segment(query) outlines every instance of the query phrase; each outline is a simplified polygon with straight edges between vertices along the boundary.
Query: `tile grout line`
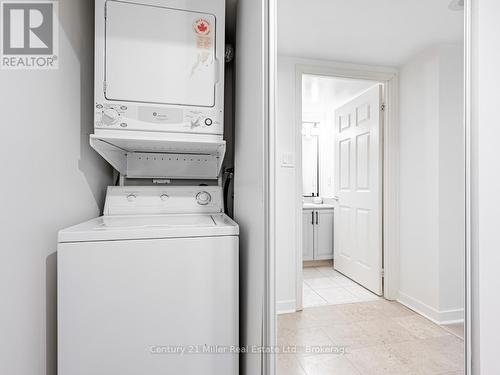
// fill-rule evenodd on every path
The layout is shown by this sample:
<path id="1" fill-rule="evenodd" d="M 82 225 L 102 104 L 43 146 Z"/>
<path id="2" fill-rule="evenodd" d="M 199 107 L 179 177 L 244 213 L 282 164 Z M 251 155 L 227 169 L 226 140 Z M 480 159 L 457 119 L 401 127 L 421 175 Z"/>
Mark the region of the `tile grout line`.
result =
<path id="1" fill-rule="evenodd" d="M 398 320 L 405 317 L 420 317 L 422 316 L 408 309 L 409 315 L 401 316 L 397 315 L 391 316 L 385 316 L 397 326 L 399 330 L 405 331 L 409 334 L 407 339 L 399 341 L 365 345 L 354 348 L 351 347 L 344 357 L 356 373 L 357 374 L 363 375 L 364 368 L 357 366 L 352 355 L 353 351 L 369 349 L 377 347 L 382 347 L 399 345 L 403 343 L 408 343 L 412 342 L 421 343 L 425 343 L 427 340 L 435 337 L 420 338 L 414 334 L 415 333 L 402 324 Z M 327 329 L 329 325 L 320 325 L 313 328 L 318 328 L 327 338 L 331 345 L 335 345 L 335 339 L 329 334 Z M 298 362 L 299 368 L 302 370 L 304 374 L 310 374 L 303 365 L 302 360 L 307 357 L 317 356 L 315 355 L 307 355 L 299 357 L 295 355 L 295 358 Z M 439 325 L 431 324 L 447 335 L 452 336 L 452 332 Z M 387 311 L 378 309 L 372 311 L 384 316 L 389 312 Z M 295 331 L 303 329 L 309 329 L 306 327 L 291 329 Z M 397 356 L 399 362 L 405 358 Z M 451 368 L 446 371 L 455 371 L 455 368 Z M 380 302 L 388 305 L 392 302 Z M 371 306 L 371 302 L 367 302 L 367 306 Z M 351 323 L 351 320 L 344 322 L 347 324 Z M 342 322 L 338 318 L 335 322 Z M 353 322 L 353 326 L 359 323 Z M 368 332 L 362 327 L 362 331 Z M 351 303 L 355 305 L 359 303 Z M 440 372 L 439 372 L 439 374 L 445 374 Z M 286 374 L 278 374 L 282 375 Z"/>
<path id="2" fill-rule="evenodd" d="M 304 367 L 301 362 L 299 358 L 295 353 L 294 355 L 296 360 L 300 368 L 301 368 L 304 373 L 304 374 L 309 375 L 309 374 Z M 280 375 L 284 375 L 282 374 L 277 374 Z"/>
<path id="3" fill-rule="evenodd" d="M 304 304 L 304 307 L 311 307 L 329 305 L 337 305 L 349 303 L 362 303 L 377 300 L 379 297 L 375 295 L 371 296 L 372 293 L 368 290 L 360 285 L 355 283 L 348 278 L 332 268 L 328 267 L 327 266 L 328 272 L 324 272 L 318 267 L 307 268 L 315 271 L 318 277 L 314 277 L 304 278 L 303 283 L 303 291 L 306 287 L 313 291 L 315 295 L 319 297 L 324 302 L 316 304 Z M 320 291 L 327 289 L 333 289 L 333 288 L 341 290 L 354 300 L 348 298 L 341 302 L 335 301 L 331 302 L 323 296 Z M 320 287 L 313 287 L 308 280 L 323 279 L 328 279 L 334 284 L 330 286 Z M 350 290 L 349 288 L 362 288 L 363 292 L 369 293 L 370 297 L 363 297 Z M 340 279 L 338 278 L 348 280 L 354 284 L 339 285 L 335 279 Z M 341 276 L 332 276 L 336 273 Z"/>

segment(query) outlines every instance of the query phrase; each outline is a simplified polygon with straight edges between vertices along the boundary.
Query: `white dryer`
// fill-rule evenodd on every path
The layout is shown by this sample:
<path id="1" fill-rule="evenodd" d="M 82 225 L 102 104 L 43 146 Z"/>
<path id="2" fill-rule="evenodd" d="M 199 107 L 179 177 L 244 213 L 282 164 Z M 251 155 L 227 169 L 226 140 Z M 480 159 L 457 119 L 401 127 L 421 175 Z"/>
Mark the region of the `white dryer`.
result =
<path id="1" fill-rule="evenodd" d="M 223 133 L 225 41 L 225 0 L 96 0 L 95 13 L 95 135 L 105 135 L 114 131 L 132 131 L 174 133 L 211 136 L 215 138 L 222 138 Z"/>
<path id="2" fill-rule="evenodd" d="M 109 187 L 103 216 L 59 232 L 58 245 L 58 374 L 63 375 L 138 375 L 197 375 L 202 374 L 233 375 L 238 373 L 238 225 L 222 212 L 222 196 L 220 187 Z"/>
<path id="3" fill-rule="evenodd" d="M 94 133 L 90 137 L 90 145 L 122 175 L 131 178 L 147 178 L 164 177 L 180 179 L 218 179 L 226 149 L 226 143 L 223 138 L 224 128 L 225 8 L 225 0 L 95 0 L 95 36 Z"/>

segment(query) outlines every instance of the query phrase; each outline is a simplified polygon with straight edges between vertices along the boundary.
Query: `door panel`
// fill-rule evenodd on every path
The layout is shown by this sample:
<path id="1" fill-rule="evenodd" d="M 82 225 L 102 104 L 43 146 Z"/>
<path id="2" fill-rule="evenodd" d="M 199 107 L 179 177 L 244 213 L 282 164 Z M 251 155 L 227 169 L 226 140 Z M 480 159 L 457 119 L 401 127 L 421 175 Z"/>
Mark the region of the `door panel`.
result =
<path id="1" fill-rule="evenodd" d="M 314 250 L 313 226 L 312 222 L 313 218 L 313 211 L 303 211 L 303 260 L 314 260 L 314 253 L 313 248 Z"/>
<path id="2" fill-rule="evenodd" d="M 370 143 L 370 133 L 364 133 L 356 137 L 356 189 L 359 191 L 364 190 L 369 192 L 369 167 L 370 157 L 369 153 L 370 151 L 369 147 Z"/>
<path id="3" fill-rule="evenodd" d="M 340 257 L 349 260 L 352 258 L 352 250 L 353 250 L 351 238 L 352 221 L 351 208 L 344 206 L 339 206 L 339 209 L 336 210 L 338 213 L 335 220 L 336 224 L 335 233 L 336 246 L 335 247 Z M 336 258 L 336 262 L 340 259 Z"/>
<path id="4" fill-rule="evenodd" d="M 314 260 L 324 260 L 333 258 L 333 238 L 334 214 L 333 210 L 317 210 L 315 216 L 317 219 L 314 232 Z"/>
<path id="5" fill-rule="evenodd" d="M 349 191 L 350 187 L 350 180 L 351 154 L 350 145 L 351 139 L 345 139 L 339 143 L 339 163 L 340 169 L 339 173 L 340 189 Z"/>
<path id="6" fill-rule="evenodd" d="M 370 211 L 365 209 L 356 209 L 355 231 L 356 235 L 356 239 L 357 261 L 360 265 L 365 267 L 369 267 L 370 259 L 368 251 L 370 249 L 369 245 L 370 227 Z"/>
<path id="7" fill-rule="evenodd" d="M 382 295 L 382 280 L 381 275 L 382 263 L 381 192 L 381 111 L 382 85 L 377 85 L 335 110 L 335 144 L 336 148 L 335 173 L 335 188 L 339 206 L 335 211 L 335 245 L 336 253 L 334 265 L 336 269 L 377 294 Z"/>

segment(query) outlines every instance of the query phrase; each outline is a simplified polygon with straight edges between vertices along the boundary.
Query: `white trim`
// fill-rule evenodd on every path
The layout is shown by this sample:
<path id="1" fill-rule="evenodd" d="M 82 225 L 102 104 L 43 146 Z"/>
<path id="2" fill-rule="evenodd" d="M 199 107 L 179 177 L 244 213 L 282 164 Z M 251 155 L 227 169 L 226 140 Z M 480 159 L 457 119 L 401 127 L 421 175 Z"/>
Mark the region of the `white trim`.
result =
<path id="1" fill-rule="evenodd" d="M 458 323 L 464 322 L 464 309 L 438 310 L 416 299 L 405 294 L 400 292 L 397 301 L 403 305 L 423 316 L 437 324 L 441 325 L 445 324 L 449 324 Z"/>
<path id="2" fill-rule="evenodd" d="M 388 80 L 385 87 L 386 91 L 386 115 L 384 121 L 383 189 L 383 231 L 384 297 L 390 300 L 396 299 L 399 291 L 400 259 L 399 239 L 400 233 L 400 209 L 399 205 L 400 181 L 400 157 L 399 152 L 400 148 L 399 137 L 399 76 L 396 72 L 392 79 Z"/>
<path id="3" fill-rule="evenodd" d="M 295 110 L 296 138 L 295 142 L 296 160 L 302 160 L 301 140 L 302 110 L 302 76 L 306 74 L 368 80 L 383 83 L 385 96 L 386 110 L 384 114 L 383 135 L 383 230 L 384 286 L 384 297 L 390 300 L 397 299 L 399 287 L 399 106 L 399 94 L 398 69 L 387 67 L 333 62 L 322 60 L 315 60 L 282 56 L 293 60 L 295 71 Z M 302 198 L 297 193 L 296 206 L 296 295 L 297 311 L 302 310 Z M 301 186 L 302 167 L 301 162 L 296 162 L 296 186 Z"/>
<path id="4" fill-rule="evenodd" d="M 264 348 L 277 346 L 276 289 L 276 183 L 275 177 L 276 173 L 275 165 L 276 161 L 276 113 L 277 51 L 277 0 L 263 0 L 263 39 L 262 43 L 264 50 L 263 58 L 264 78 L 264 85 L 265 127 L 264 138 L 266 154 L 264 158 L 264 164 L 267 160 L 266 171 L 267 189 L 265 193 L 266 222 L 266 238 L 265 267 L 265 288 L 264 292 L 262 345 Z M 272 353 L 264 351 L 262 359 L 262 375 L 275 375 L 277 370 L 276 356 Z"/>
<path id="5" fill-rule="evenodd" d="M 471 96 L 472 92 L 471 69 L 472 54 L 471 56 L 472 40 L 472 0 L 465 0 L 464 7 L 464 42 L 465 46 L 464 51 L 464 123 L 465 140 L 464 142 L 465 150 L 465 182 L 466 186 L 465 209 L 466 216 L 465 221 L 465 328 L 465 375 L 472 375 L 472 370 L 473 350 L 479 351 L 479 347 L 473 348 L 472 335 L 472 267 L 471 261 L 472 247 L 472 215 L 471 192 L 472 175 L 471 152 L 471 131 L 472 127 L 471 114 Z M 479 359 L 474 359 L 478 363 Z M 480 368 L 477 363 L 476 367 Z"/>
<path id="6" fill-rule="evenodd" d="M 278 301 L 276 304 L 276 311 L 277 315 L 296 312 L 296 300 L 287 300 L 285 301 Z"/>
<path id="7" fill-rule="evenodd" d="M 299 189 L 296 193 L 295 207 L 296 229 L 296 243 L 295 247 L 296 253 L 296 275 L 295 279 L 296 283 L 295 290 L 296 288 L 296 311 L 303 311 L 303 251 L 302 247 L 303 243 L 303 229 L 302 216 L 303 212 L 302 197 L 302 189 Z M 295 114 L 294 118 L 295 138 L 295 157 L 296 163 L 295 184 L 295 188 L 302 186 L 302 75 L 304 74 L 297 70 L 297 66 L 294 62 L 295 88 Z"/>

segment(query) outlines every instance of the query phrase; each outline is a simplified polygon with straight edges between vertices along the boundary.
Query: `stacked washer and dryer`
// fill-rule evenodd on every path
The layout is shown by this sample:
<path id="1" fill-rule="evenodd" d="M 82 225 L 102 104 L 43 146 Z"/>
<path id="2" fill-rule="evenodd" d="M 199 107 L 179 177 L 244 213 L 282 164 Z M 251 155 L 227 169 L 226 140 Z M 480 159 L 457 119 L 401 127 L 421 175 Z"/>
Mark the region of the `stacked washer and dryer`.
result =
<path id="1" fill-rule="evenodd" d="M 134 1 L 96 0 L 95 69 L 95 132 L 90 138 L 91 146 L 113 166 L 119 175 L 119 184 L 108 188 L 103 216 L 61 231 L 58 240 L 58 374 L 63 375 L 127 375 L 204 374 L 233 375 L 238 373 L 238 225 L 224 214 L 221 168 L 225 152 L 223 133 L 225 0 L 140 0 Z"/>

